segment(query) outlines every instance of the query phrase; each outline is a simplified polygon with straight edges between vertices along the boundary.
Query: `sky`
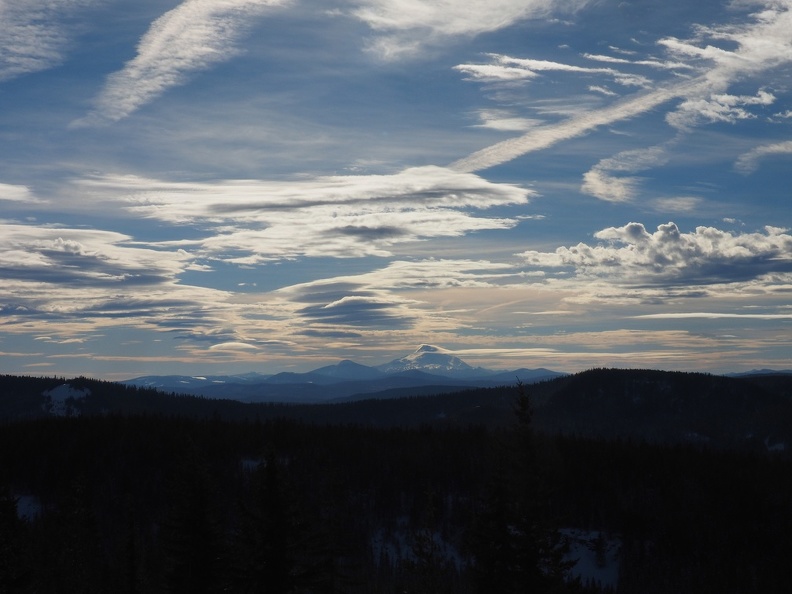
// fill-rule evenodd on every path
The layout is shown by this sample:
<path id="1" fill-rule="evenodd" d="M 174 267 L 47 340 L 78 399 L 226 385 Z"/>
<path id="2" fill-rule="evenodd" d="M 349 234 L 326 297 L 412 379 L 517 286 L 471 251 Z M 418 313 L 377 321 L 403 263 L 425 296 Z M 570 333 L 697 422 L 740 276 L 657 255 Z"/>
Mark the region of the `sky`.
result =
<path id="1" fill-rule="evenodd" d="M 493 369 L 546 368 L 570 372 L 599 367 L 646 368 L 721 373 L 792 365 L 792 0 L 487 0 L 0 0 L 0 373 L 127 379 L 143 375 L 305 371 L 346 359 L 373 366 L 407 354 L 423 343 L 440 346 L 469 363 Z"/>

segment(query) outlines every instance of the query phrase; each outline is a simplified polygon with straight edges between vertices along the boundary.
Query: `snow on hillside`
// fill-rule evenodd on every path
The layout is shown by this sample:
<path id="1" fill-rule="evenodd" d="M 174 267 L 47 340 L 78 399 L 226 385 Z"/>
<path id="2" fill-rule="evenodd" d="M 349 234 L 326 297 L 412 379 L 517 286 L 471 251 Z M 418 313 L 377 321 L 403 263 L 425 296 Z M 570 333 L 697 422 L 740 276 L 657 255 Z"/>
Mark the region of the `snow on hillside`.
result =
<path id="1" fill-rule="evenodd" d="M 45 391 L 41 394 L 45 398 L 45 402 L 42 406 L 43 410 L 51 415 L 63 417 L 80 416 L 80 410 L 74 406 L 77 401 L 85 399 L 90 393 L 89 389 L 82 390 L 74 388 L 67 383 L 59 386 L 51 390 Z"/>

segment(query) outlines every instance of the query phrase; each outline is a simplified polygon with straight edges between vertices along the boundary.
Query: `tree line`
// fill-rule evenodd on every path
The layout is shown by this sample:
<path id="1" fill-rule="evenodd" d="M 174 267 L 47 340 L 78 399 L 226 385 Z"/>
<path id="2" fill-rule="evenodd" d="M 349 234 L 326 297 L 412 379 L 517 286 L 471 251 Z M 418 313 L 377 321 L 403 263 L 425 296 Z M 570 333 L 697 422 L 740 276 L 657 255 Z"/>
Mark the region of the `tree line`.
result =
<path id="1" fill-rule="evenodd" d="M 165 414 L 120 414 L 75 418 L 42 418 L 9 422 L 0 427 L 0 592 L 191 592 L 355 593 L 593 592 L 606 590 L 593 583 L 573 579 L 574 559 L 567 554 L 561 528 L 576 528 L 611 535 L 620 542 L 618 592 L 788 592 L 792 579 L 788 561 L 792 553 L 792 475 L 789 456 L 536 432 L 533 407 L 525 392 L 513 393 L 514 422 L 504 428 L 479 425 L 381 427 L 359 424 L 319 424 L 287 419 L 233 421 L 211 416 L 201 419 Z M 16 512 L 21 497 L 36 503 L 24 519 Z"/>

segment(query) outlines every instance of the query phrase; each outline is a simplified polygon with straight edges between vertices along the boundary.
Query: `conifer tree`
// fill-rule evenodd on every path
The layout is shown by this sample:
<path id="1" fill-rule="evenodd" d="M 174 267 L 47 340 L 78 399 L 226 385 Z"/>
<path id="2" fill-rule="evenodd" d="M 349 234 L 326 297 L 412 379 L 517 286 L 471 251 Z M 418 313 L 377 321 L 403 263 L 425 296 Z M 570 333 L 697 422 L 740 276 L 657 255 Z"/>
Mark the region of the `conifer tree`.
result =
<path id="1" fill-rule="evenodd" d="M 531 592 L 536 593 L 565 592 L 567 575 L 574 563 L 564 560 L 565 549 L 559 532 L 551 523 L 546 486 L 541 473 L 531 422 L 533 413 L 529 395 L 523 384 L 517 383 L 518 394 L 514 409 L 516 420 L 510 443 L 501 448 L 497 465 L 478 514 L 471 544 L 474 560 L 473 572 L 476 590 L 483 593 L 498 592 L 503 594 Z"/>
<path id="2" fill-rule="evenodd" d="M 284 468 L 270 450 L 254 476 L 255 491 L 252 504 L 242 506 L 240 524 L 234 543 L 235 567 L 232 578 L 233 592 L 245 593 L 290 594 L 300 592 L 333 592 L 334 576 L 330 554 L 325 549 L 319 526 L 309 524 L 298 505 L 298 498 L 284 475 Z"/>
<path id="3" fill-rule="evenodd" d="M 167 559 L 166 578 L 168 592 L 175 594 L 211 594 L 222 590 L 223 547 L 222 536 L 208 470 L 193 442 L 187 437 L 184 450 L 179 457 L 173 482 L 170 489 L 169 511 L 163 527 L 164 551 Z"/>
<path id="4" fill-rule="evenodd" d="M 0 490 L 0 594 L 14 594 L 27 591 L 30 580 L 30 575 L 26 556 L 27 546 L 25 524 L 18 516 L 17 507 L 17 500 L 6 487 L 2 486 Z"/>

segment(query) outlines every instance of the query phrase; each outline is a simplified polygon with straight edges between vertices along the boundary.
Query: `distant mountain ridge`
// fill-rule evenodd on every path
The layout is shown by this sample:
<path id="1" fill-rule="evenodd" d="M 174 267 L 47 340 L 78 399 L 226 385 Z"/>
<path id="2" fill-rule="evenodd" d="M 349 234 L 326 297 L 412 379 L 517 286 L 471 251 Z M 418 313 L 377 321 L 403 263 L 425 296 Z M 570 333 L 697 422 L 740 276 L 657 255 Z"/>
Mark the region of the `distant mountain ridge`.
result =
<path id="1" fill-rule="evenodd" d="M 85 378 L 0 376 L 0 422 L 58 416 L 63 417 L 147 414 L 244 420 L 275 418 L 295 418 L 314 423 L 367 424 L 379 426 L 418 426 L 424 424 L 459 426 L 475 424 L 491 427 L 506 427 L 514 422 L 514 403 L 518 391 L 513 382 L 501 382 L 499 387 L 470 388 L 470 382 L 411 370 L 372 380 L 344 381 L 334 384 L 275 384 L 256 388 L 268 391 L 259 404 L 233 396 L 250 397 L 249 386 L 242 384 L 215 384 L 215 388 L 225 390 L 212 397 L 177 396 L 149 387 L 139 387 Z M 749 449 L 787 455 L 792 445 L 792 376 L 788 374 L 758 374 L 744 378 L 654 370 L 594 369 L 533 384 L 527 389 L 534 406 L 533 422 L 539 431 L 611 439 L 635 439 L 661 443 L 685 443 L 699 446 Z M 344 397 L 327 399 L 331 392 L 348 394 Z"/>
<path id="2" fill-rule="evenodd" d="M 405 395 L 414 393 L 417 388 L 432 386 L 432 393 L 452 392 L 464 388 L 480 388 L 514 384 L 518 381 L 529 383 L 552 379 L 567 374 L 543 368 L 498 371 L 472 366 L 442 347 L 422 343 L 414 352 L 378 366 L 369 366 L 346 360 L 303 373 L 285 372 L 268 375 L 253 373 L 229 376 L 144 376 L 120 382 L 126 385 L 159 389 L 163 391 L 215 398 L 222 398 L 253 402 L 279 402 L 316 403 L 353 399 L 358 395 L 370 395 L 387 392 L 390 397 L 399 397 L 401 389 Z"/>

